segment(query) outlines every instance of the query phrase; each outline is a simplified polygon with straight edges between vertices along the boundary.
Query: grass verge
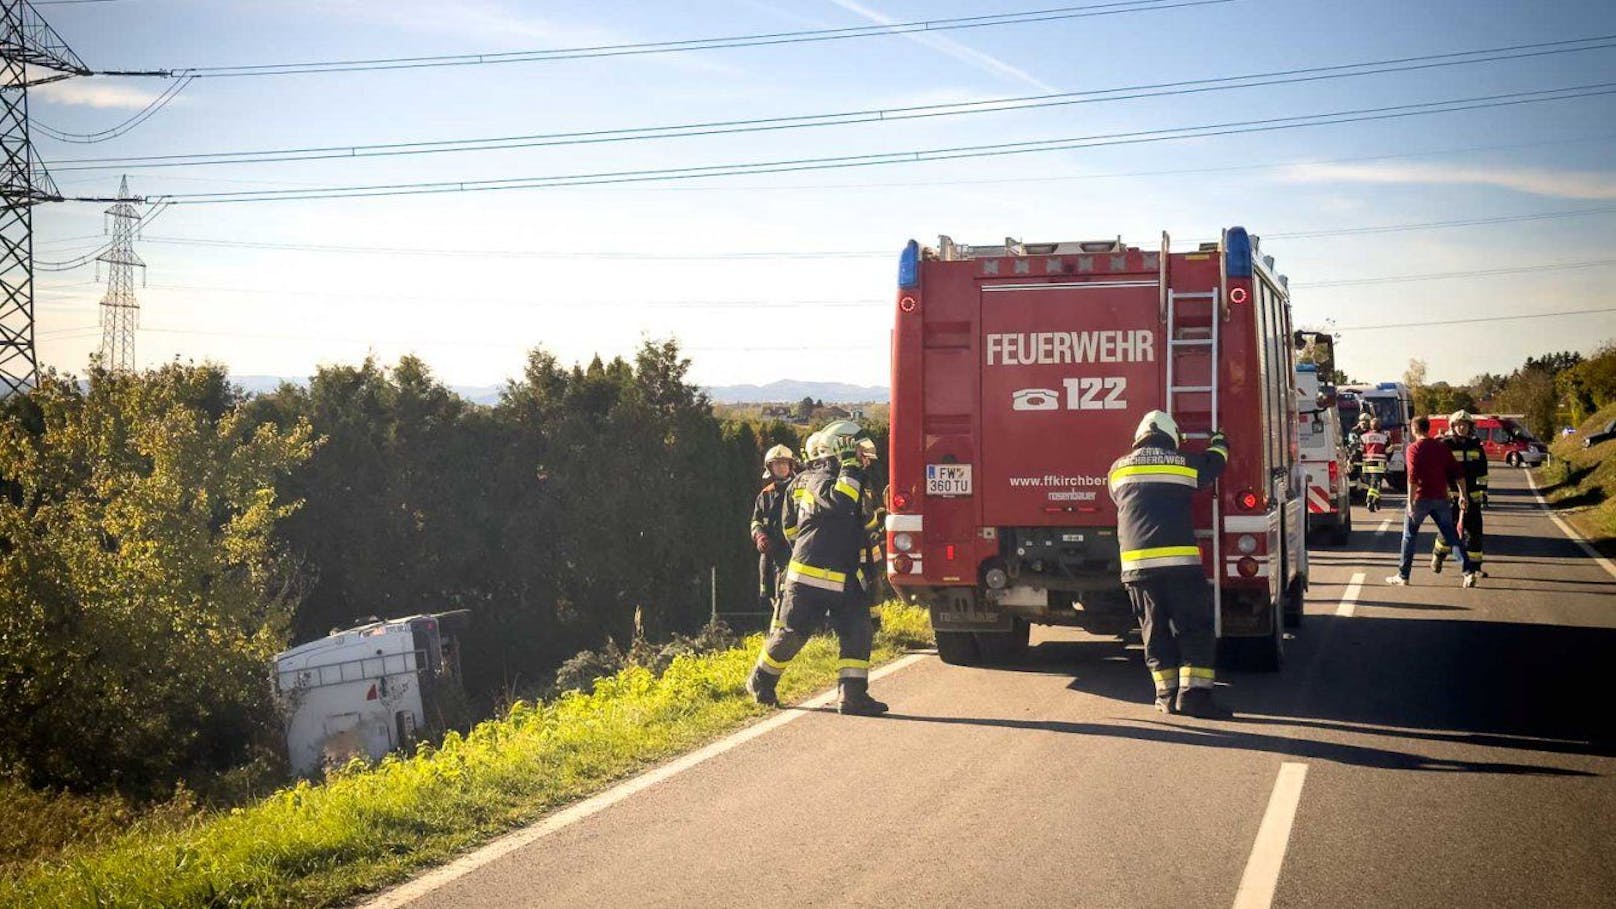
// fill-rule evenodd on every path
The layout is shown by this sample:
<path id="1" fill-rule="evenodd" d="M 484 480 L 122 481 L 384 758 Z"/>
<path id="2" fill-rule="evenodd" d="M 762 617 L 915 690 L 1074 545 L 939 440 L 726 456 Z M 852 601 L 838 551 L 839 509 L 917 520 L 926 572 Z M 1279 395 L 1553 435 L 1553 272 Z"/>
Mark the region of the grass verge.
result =
<path id="1" fill-rule="evenodd" d="M 1567 520 L 1571 523 L 1604 555 L 1616 558 L 1616 440 L 1606 441 L 1588 448 L 1583 448 L 1583 440 L 1592 433 L 1599 431 L 1616 416 L 1616 404 L 1602 409 L 1581 426 L 1574 434 L 1558 438 L 1551 446 L 1552 461 L 1537 470 L 1536 481 L 1545 498 Z"/>
<path id="2" fill-rule="evenodd" d="M 660 677 L 634 666 L 598 683 L 592 693 L 571 692 L 549 702 L 514 704 L 506 717 L 481 723 L 464 737 L 451 732 L 437 749 L 425 745 L 409 757 L 390 756 L 374 766 L 355 763 L 318 784 L 300 783 L 249 806 L 202 817 L 180 829 L 132 832 L 95 846 L 67 850 L 54 859 L 0 878 L 0 905 L 22 907 L 99 907 L 326 906 L 394 882 L 662 760 L 714 739 L 767 712 L 747 699 L 742 687 L 761 640 L 755 635 L 741 648 L 677 658 Z M 781 682 L 782 699 L 798 701 L 834 682 L 837 645 L 823 636 L 809 643 Z M 887 605 L 873 659 L 885 662 L 932 639 L 926 613 L 918 608 Z"/>

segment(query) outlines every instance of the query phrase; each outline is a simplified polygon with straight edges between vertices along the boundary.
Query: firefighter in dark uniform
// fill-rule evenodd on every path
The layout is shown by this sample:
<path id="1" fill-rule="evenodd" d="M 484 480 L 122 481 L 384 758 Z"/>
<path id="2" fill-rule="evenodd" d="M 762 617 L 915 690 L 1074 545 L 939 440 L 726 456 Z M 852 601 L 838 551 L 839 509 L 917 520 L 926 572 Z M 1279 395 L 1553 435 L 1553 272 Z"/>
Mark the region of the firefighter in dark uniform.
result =
<path id="1" fill-rule="evenodd" d="M 1362 475 L 1366 491 L 1365 496 L 1367 508 L 1371 512 L 1379 511 L 1381 495 L 1387 472 L 1389 435 L 1381 430 L 1379 420 L 1365 414 L 1360 418 L 1359 431 L 1359 442 L 1362 452 Z"/>
<path id="2" fill-rule="evenodd" d="M 874 455 L 874 445 L 860 445 L 867 441 L 857 423 L 839 420 L 810 438 L 809 465 L 788 485 L 781 530 L 793 546 L 781 599 L 780 624 L 768 636 L 745 687 L 760 704 L 778 705 L 776 686 L 780 676 L 807 641 L 809 629 L 828 613 L 839 641 L 839 709 L 841 713 L 874 716 L 886 712 L 887 706 L 869 696 L 868 683 L 873 636 L 868 594 L 859 581 L 860 560 L 868 539 L 862 504 L 866 468 Z"/>
<path id="3" fill-rule="evenodd" d="M 879 586 L 885 571 L 885 524 L 886 510 L 882 505 L 883 497 L 867 485 L 862 491 L 861 514 L 865 536 L 864 546 L 861 552 L 858 573 L 859 584 L 871 613 L 872 628 L 878 632 L 881 628 L 881 617 L 875 610 Z M 866 466 L 877 459 L 877 450 L 873 440 L 864 439 L 859 442 L 859 451 Z"/>
<path id="4" fill-rule="evenodd" d="M 763 479 L 767 481 L 756 497 L 750 528 L 751 537 L 758 553 L 759 608 L 772 614 L 771 628 L 779 623 L 778 602 L 781 582 L 789 560 L 791 547 L 783 535 L 781 525 L 782 505 L 787 485 L 796 472 L 797 462 L 787 445 L 775 445 L 765 454 Z"/>
<path id="5" fill-rule="evenodd" d="M 1215 431 L 1204 454 L 1181 453 L 1177 423 L 1164 411 L 1151 411 L 1138 426 L 1131 452 L 1114 463 L 1108 475 L 1109 494 L 1118 507 L 1118 537 L 1121 550 L 1121 576 L 1142 631 L 1145 660 L 1155 683 L 1155 707 L 1164 713 L 1181 713 L 1206 719 L 1230 716 L 1213 699 L 1215 649 L 1213 603 L 1195 534 L 1191 508 L 1194 493 L 1212 484 L 1225 468 L 1229 451 L 1223 433 Z"/>
<path id="6" fill-rule="evenodd" d="M 1462 543 L 1471 560 L 1483 577 L 1488 576 L 1482 570 L 1484 538 L 1483 513 L 1488 485 L 1488 463 L 1484 447 L 1475 433 L 1473 416 L 1466 411 L 1458 410 L 1449 417 L 1449 430 L 1441 439 L 1459 463 L 1465 482 L 1450 484 L 1450 500 L 1454 523 L 1459 530 Z M 1452 550 L 1438 533 L 1431 561 L 1431 571 L 1439 573 Z"/>

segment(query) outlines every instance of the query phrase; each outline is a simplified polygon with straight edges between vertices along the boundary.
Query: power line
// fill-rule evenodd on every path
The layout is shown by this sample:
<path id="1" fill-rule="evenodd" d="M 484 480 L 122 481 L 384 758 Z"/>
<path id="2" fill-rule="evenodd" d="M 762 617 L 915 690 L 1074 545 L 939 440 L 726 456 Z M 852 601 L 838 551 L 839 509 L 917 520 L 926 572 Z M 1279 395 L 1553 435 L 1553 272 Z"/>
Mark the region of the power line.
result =
<path id="1" fill-rule="evenodd" d="M 1561 317 L 1616 312 L 1616 307 L 1604 307 L 1587 309 L 1542 313 L 1534 313 L 1488 317 L 1363 325 L 1335 327 L 1332 331 L 1371 331 L 1400 328 L 1441 326 Z"/>
<path id="2" fill-rule="evenodd" d="M 177 71 L 202 77 L 270 76 L 334 72 L 346 72 L 574 60 L 807 43 L 1004 26 L 1224 4 L 1234 0 L 1121 0 L 1112 2 L 963 17 L 920 20 L 898 23 L 664 41 L 494 53 L 470 53 L 428 56 L 312 61 L 292 63 L 186 67 Z"/>
<path id="3" fill-rule="evenodd" d="M 1553 271 L 1574 270 L 1605 267 L 1616 265 L 1616 257 L 1576 262 L 1484 269 L 1349 279 L 1319 282 L 1293 282 L 1291 286 L 1310 289 L 1332 287 L 1342 287 L 1480 277 Z"/>
<path id="4" fill-rule="evenodd" d="M 299 189 L 169 194 L 154 197 L 180 204 L 335 199 L 618 184 L 851 168 L 906 163 L 992 157 L 1054 151 L 1150 143 L 1392 119 L 1602 96 L 1616 93 L 1616 81 L 1566 87 L 1340 111 L 1078 137 L 895 152 L 686 167 L 586 173 L 539 177 L 339 186 L 310 190 Z"/>
<path id="5" fill-rule="evenodd" d="M 192 77 L 183 76 L 170 85 L 143 109 L 117 125 L 92 133 L 80 133 L 61 130 L 37 121 L 33 122 L 33 126 L 51 138 L 65 142 L 81 144 L 92 144 L 116 138 L 126 134 L 148 120 L 174 100 L 192 81 Z"/>
<path id="6" fill-rule="evenodd" d="M 885 259 L 896 255 L 896 249 L 755 251 L 722 251 L 681 254 L 578 250 L 574 251 L 374 246 L 151 236 L 142 238 L 150 243 L 198 247 L 343 254 L 418 256 L 457 258 L 498 258 L 554 260 L 681 261 L 868 259 Z M 1288 233 L 1263 233 L 1264 241 L 1280 239 L 1311 239 L 1350 235 L 1505 224 L 1616 213 L 1616 206 L 1468 219 L 1338 228 Z"/>
<path id="7" fill-rule="evenodd" d="M 700 122 L 683 124 L 463 139 L 116 157 L 63 159 L 52 166 L 59 172 L 142 167 L 182 167 L 240 163 L 262 163 L 452 153 L 710 136 L 1020 111 L 1052 107 L 1146 99 L 1376 75 L 1615 48 L 1616 34 L 1574 39 L 1229 76 L 966 102 L 845 111 L 821 114 Z"/>

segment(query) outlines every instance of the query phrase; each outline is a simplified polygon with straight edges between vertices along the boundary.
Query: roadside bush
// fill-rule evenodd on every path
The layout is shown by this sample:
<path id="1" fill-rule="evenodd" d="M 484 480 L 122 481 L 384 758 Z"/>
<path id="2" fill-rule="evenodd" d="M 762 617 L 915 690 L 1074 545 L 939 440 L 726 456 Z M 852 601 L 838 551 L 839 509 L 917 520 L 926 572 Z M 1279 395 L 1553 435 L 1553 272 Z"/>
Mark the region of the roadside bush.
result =
<path id="1" fill-rule="evenodd" d="M 136 799 L 159 795 L 186 774 L 204 775 L 239 764 L 276 724 L 264 674 L 269 657 L 283 645 L 294 590 L 273 534 L 276 522 L 298 507 L 278 496 L 275 484 L 309 456 L 314 447 L 309 426 L 255 427 L 242 420 L 222 368 L 173 365 L 141 375 L 92 372 L 87 383 L 49 372 L 29 395 L 9 400 L 0 416 L 0 630 L 0 765 L 21 768 L 27 784 L 84 790 L 115 786 Z"/>

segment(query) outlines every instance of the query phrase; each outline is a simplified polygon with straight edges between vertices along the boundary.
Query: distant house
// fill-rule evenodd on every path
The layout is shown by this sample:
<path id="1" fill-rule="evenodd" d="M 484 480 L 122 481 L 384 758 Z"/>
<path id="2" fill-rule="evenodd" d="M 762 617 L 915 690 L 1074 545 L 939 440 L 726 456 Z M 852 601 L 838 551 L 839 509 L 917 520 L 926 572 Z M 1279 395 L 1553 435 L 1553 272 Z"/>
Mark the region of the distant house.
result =
<path id="1" fill-rule="evenodd" d="M 795 408 L 790 405 L 764 405 L 761 412 L 763 417 L 790 420 L 795 414 Z"/>
<path id="2" fill-rule="evenodd" d="M 866 409 L 862 406 L 852 406 L 846 409 L 848 419 L 855 421 L 864 421 L 866 414 Z"/>
<path id="3" fill-rule="evenodd" d="M 831 406 L 824 409 L 822 412 L 826 418 L 833 420 L 844 420 L 853 418 L 851 412 L 840 407 Z"/>

